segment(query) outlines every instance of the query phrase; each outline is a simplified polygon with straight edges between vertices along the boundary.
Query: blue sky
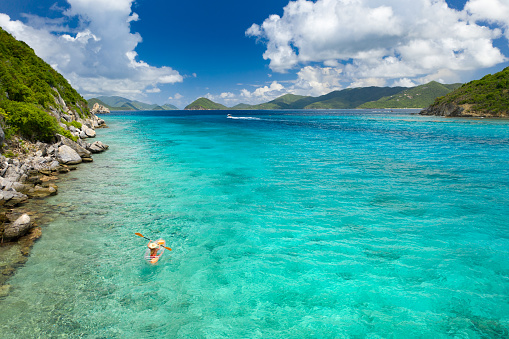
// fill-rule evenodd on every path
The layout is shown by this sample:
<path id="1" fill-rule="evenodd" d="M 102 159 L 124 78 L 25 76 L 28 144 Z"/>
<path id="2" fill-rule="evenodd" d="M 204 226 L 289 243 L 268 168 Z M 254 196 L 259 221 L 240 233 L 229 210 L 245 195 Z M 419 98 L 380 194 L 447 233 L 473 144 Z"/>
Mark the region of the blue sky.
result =
<path id="1" fill-rule="evenodd" d="M 509 0 L 325 0 L 305 1 L 262 0 L 184 1 L 146 0 L 18 0 L 0 2 L 0 26 L 32 47 L 38 55 L 63 74 L 85 98 L 103 95 L 116 95 L 151 103 L 171 103 L 181 108 L 202 95 L 230 107 L 241 102 L 253 104 L 268 101 L 286 93 L 318 96 L 334 90 L 363 86 L 414 86 L 434 80 L 445 83 L 466 82 L 501 70 L 509 65 Z"/>

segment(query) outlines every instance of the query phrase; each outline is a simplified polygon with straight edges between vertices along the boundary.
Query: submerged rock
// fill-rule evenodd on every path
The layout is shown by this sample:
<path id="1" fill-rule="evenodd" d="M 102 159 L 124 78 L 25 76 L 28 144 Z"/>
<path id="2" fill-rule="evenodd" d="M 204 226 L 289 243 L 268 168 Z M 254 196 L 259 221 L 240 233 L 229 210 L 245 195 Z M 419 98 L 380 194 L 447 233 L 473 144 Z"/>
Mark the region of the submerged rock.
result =
<path id="1" fill-rule="evenodd" d="M 26 213 L 22 215 L 12 223 L 5 226 L 3 235 L 3 239 L 9 241 L 17 239 L 25 235 L 31 227 L 31 220 L 28 214 Z"/>
<path id="2" fill-rule="evenodd" d="M 28 197 L 24 194 L 11 190 L 6 191 L 2 190 L 1 192 L 0 190 L 0 206 L 5 206 L 10 207 L 18 205 L 27 201 Z"/>
<path id="3" fill-rule="evenodd" d="M 57 194 L 57 186 L 53 184 L 50 184 L 46 187 L 38 185 L 37 185 L 29 190 L 28 189 L 27 195 L 30 197 L 43 198 L 48 196 L 52 196 Z"/>

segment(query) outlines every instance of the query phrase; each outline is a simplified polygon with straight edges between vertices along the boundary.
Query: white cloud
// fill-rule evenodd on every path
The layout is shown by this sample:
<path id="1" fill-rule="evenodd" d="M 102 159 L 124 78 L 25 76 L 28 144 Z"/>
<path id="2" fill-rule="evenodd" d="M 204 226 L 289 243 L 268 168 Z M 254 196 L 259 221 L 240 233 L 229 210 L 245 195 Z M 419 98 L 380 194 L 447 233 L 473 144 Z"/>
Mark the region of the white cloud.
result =
<path id="1" fill-rule="evenodd" d="M 401 78 L 403 79 L 398 79 L 398 80 L 394 82 L 392 86 L 397 87 L 412 87 L 416 86 L 416 83 L 411 80 L 407 78 Z"/>
<path id="2" fill-rule="evenodd" d="M 264 86 L 256 88 L 255 90 L 251 92 L 246 89 L 242 89 L 240 96 L 245 99 L 247 99 L 246 103 L 250 103 L 253 102 L 257 103 L 264 102 L 272 100 L 285 93 L 286 93 L 285 87 L 276 81 L 274 81 L 268 86 Z"/>
<path id="3" fill-rule="evenodd" d="M 130 33 L 130 22 L 139 20 L 138 14 L 130 12 L 133 0 L 68 0 L 70 7 L 63 14 L 69 19 L 78 17 L 80 22 L 78 31 L 70 31 L 64 24 L 65 20 L 32 19 L 28 22 L 37 22 L 37 26 L 33 27 L 20 21 L 11 20 L 8 15 L 0 13 L 0 25 L 17 39 L 26 42 L 43 59 L 64 75 L 79 92 L 85 96 L 103 94 L 127 95 L 132 98 L 142 98 L 145 93 L 155 93 L 158 84 L 182 82 L 183 78 L 178 72 L 169 67 L 154 67 L 138 59 L 135 49 L 142 39 L 139 33 Z M 65 32 L 67 33 L 58 35 L 53 32 Z"/>
<path id="4" fill-rule="evenodd" d="M 236 96 L 233 93 L 229 92 L 223 92 L 225 93 L 221 93 L 220 96 L 221 98 L 226 99 L 230 98 L 234 98 Z"/>
<path id="5" fill-rule="evenodd" d="M 171 96 L 167 99 L 170 100 L 179 100 L 183 98 L 184 96 L 178 93 L 176 93 L 172 98 Z"/>
<path id="6" fill-rule="evenodd" d="M 206 93 L 205 97 L 211 100 L 225 105 L 230 107 L 240 103 L 251 104 L 257 104 L 273 100 L 282 95 L 288 93 L 292 89 L 287 89 L 281 84 L 274 80 L 271 84 L 257 87 L 251 91 L 245 88 L 241 89 L 238 94 L 231 92 L 223 92 L 218 95 L 214 95 L 210 93 Z"/>
<path id="7" fill-rule="evenodd" d="M 159 93 L 162 91 L 159 88 L 155 87 L 156 88 L 151 88 L 146 90 L 146 93 Z"/>
<path id="8" fill-rule="evenodd" d="M 495 23 L 501 25 L 505 33 L 506 38 L 509 39 L 509 0 L 471 0 L 466 3 L 465 10 L 471 14 L 472 18 L 478 21 L 482 21 L 485 20 L 491 23 Z"/>
<path id="9" fill-rule="evenodd" d="M 383 87 L 387 85 L 386 80 L 382 78 L 378 78 L 373 77 L 369 78 L 363 78 L 352 82 L 349 86 L 349 88 L 364 87 L 369 87 L 374 86 L 379 87 Z"/>
<path id="10" fill-rule="evenodd" d="M 261 25 L 253 24 L 245 33 L 265 42 L 267 46 L 263 58 L 270 61 L 269 66 L 273 71 L 283 73 L 300 68 L 295 90 L 308 90 L 316 94 L 338 87 L 342 83 L 356 86 L 417 83 L 436 74 L 447 75 L 443 80 L 456 79 L 460 73 L 493 66 L 508 60 L 493 44 L 493 40 L 501 37 L 503 32 L 509 37 L 509 0 L 470 0 L 462 12 L 449 8 L 444 0 L 385 0 L 382 5 L 379 0 L 318 0 L 314 1 L 299 0 L 291 2 L 285 7 L 283 16 L 271 15 Z M 491 28 L 475 23 L 482 20 L 498 24 L 500 28 Z"/>
<path id="11" fill-rule="evenodd" d="M 339 81 L 342 69 L 329 67 L 320 67 L 306 66 L 297 73 L 298 78 L 293 88 L 293 92 L 297 94 L 316 96 L 323 95 L 336 90 L 341 90 L 342 87 Z"/>

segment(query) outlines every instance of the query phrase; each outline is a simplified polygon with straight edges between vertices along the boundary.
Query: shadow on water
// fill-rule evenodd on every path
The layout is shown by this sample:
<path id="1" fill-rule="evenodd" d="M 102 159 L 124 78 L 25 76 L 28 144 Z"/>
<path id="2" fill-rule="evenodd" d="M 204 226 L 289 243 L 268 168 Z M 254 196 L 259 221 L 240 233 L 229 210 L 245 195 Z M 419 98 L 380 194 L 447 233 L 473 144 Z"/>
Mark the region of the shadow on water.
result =
<path id="1" fill-rule="evenodd" d="M 161 270 L 160 266 L 157 264 L 153 265 L 146 262 L 140 263 L 139 276 L 142 280 L 151 281 L 157 280 L 156 279 L 157 273 Z"/>

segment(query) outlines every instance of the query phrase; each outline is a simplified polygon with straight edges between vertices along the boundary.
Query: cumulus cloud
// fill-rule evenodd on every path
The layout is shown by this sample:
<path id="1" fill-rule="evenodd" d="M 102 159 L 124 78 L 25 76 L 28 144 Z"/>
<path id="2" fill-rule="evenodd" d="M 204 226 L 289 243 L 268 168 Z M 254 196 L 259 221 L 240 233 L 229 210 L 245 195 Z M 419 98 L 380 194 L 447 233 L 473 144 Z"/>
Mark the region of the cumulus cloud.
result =
<path id="1" fill-rule="evenodd" d="M 240 103 L 249 104 L 257 104 L 273 100 L 280 96 L 292 91 L 293 86 L 286 88 L 276 80 L 271 83 L 263 86 L 254 86 L 255 90 L 250 90 L 245 88 L 241 89 L 237 94 L 232 92 L 224 92 L 217 95 L 207 93 L 205 97 L 215 102 L 221 103 L 230 107 Z"/>
<path id="2" fill-rule="evenodd" d="M 267 45 L 263 58 L 270 61 L 269 67 L 275 72 L 283 73 L 299 68 L 297 84 L 316 93 L 338 87 L 341 82 L 355 86 L 397 84 L 418 82 L 435 74 L 450 75 L 445 80 L 456 78 L 458 73 L 493 66 L 508 60 L 492 42 L 509 32 L 509 0 L 470 0 L 463 11 L 457 11 L 448 7 L 445 0 L 387 0 L 382 3 L 377 0 L 293 0 L 285 7 L 283 16 L 271 15 L 260 25 L 254 24 L 246 31 L 246 35 L 254 37 Z M 480 21 L 487 21 L 498 24 L 501 28 L 492 28 L 476 23 Z"/>
<path id="3" fill-rule="evenodd" d="M 339 81 L 342 71 L 340 68 L 326 67 L 320 67 L 306 66 L 297 73 L 298 78 L 293 88 L 293 93 L 305 95 L 318 96 L 337 90 L 343 89 Z"/>
<path id="4" fill-rule="evenodd" d="M 230 98 L 234 98 L 236 96 L 233 93 L 229 92 L 223 92 L 225 93 L 221 93 L 220 96 L 221 98 L 226 99 Z"/>
<path id="5" fill-rule="evenodd" d="M 184 96 L 178 93 L 176 93 L 173 97 L 171 96 L 167 99 L 170 100 L 179 100 L 183 98 Z"/>
<path id="6" fill-rule="evenodd" d="M 284 86 L 276 81 L 274 81 L 268 86 L 262 86 L 257 88 L 252 92 L 246 89 L 242 89 L 240 96 L 245 99 L 247 99 L 247 102 L 255 102 L 257 103 L 272 100 L 286 92 Z"/>
<path id="7" fill-rule="evenodd" d="M 505 0 L 471 0 L 466 3 L 465 9 L 471 16 L 474 20 L 481 21 L 485 20 L 489 22 L 501 25 L 504 31 L 506 38 L 509 39 L 509 1 Z"/>
<path id="8" fill-rule="evenodd" d="M 67 0 L 70 6 L 63 14 L 63 18 L 48 20 L 43 18 L 29 17 L 28 24 L 13 20 L 6 14 L 0 14 L 0 25 L 17 39 L 26 42 L 39 56 L 64 75 L 78 91 L 84 95 L 108 94 L 127 95 L 133 98 L 140 98 L 146 93 L 155 93 L 158 84 L 182 82 L 183 78 L 177 71 L 169 67 L 154 67 L 138 59 L 135 49 L 142 39 L 138 33 L 131 33 L 130 22 L 139 20 L 139 16 L 131 11 L 133 0 Z M 65 21 L 76 17 L 79 19 L 78 29 L 72 30 L 65 26 Z M 29 23 L 36 23 L 33 27 Z"/>

